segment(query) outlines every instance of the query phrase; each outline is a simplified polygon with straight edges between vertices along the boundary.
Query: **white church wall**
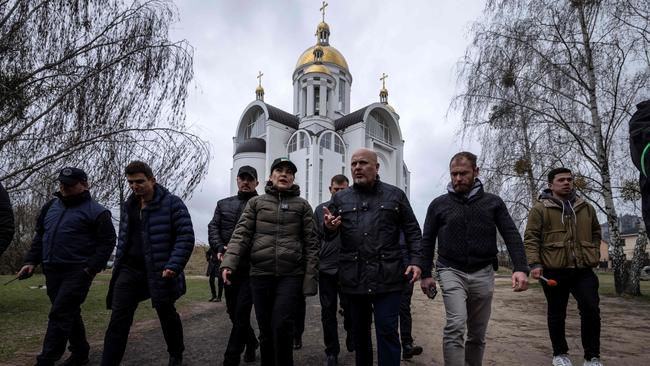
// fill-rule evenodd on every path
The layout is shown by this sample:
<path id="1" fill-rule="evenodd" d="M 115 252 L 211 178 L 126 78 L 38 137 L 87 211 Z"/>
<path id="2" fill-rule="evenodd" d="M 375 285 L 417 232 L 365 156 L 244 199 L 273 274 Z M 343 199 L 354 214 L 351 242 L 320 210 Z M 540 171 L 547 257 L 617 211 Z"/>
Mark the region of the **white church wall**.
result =
<path id="1" fill-rule="evenodd" d="M 286 157 L 287 153 L 286 146 L 289 139 L 295 130 L 272 120 L 268 120 L 267 123 L 267 142 L 266 146 L 267 152 L 266 156 L 265 177 L 270 176 L 270 167 L 273 161 L 274 160 L 279 157 Z"/>

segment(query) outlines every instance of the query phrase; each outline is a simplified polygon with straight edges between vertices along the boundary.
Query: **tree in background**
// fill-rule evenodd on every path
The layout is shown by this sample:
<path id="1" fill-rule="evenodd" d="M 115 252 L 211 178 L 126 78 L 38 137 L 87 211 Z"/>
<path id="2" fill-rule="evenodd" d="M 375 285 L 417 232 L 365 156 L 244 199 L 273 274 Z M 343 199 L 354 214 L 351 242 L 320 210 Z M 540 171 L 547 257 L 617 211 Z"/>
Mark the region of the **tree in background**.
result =
<path id="1" fill-rule="evenodd" d="M 24 241 L 35 217 L 31 215 L 34 207 L 39 207 L 47 200 L 54 187 L 55 174 L 64 165 L 80 166 L 89 173 L 94 196 L 108 207 L 117 207 L 125 198 L 126 187 L 122 169 L 132 159 L 147 161 L 155 171 L 160 182 L 182 196 L 188 197 L 208 170 L 209 152 L 207 143 L 191 132 L 185 122 L 185 103 L 187 87 L 193 76 L 191 46 L 185 41 L 169 41 L 169 26 L 177 17 L 173 1 L 163 0 L 140 1 L 100 0 L 0 0 L 0 127 L 0 180 L 10 193 L 17 212 L 17 221 L 22 231 L 16 236 Z"/>
<path id="2" fill-rule="evenodd" d="M 465 86 L 453 105 L 462 107 L 466 130 L 473 130 L 490 137 L 491 145 L 484 145 L 486 159 L 482 166 L 492 167 L 507 164 L 513 172 L 522 171 L 525 179 L 511 180 L 511 184 L 502 188 L 508 195 L 523 196 L 517 192 L 530 193 L 534 187 L 545 187 L 545 174 L 551 166 L 566 165 L 577 173 L 576 186 L 605 216 L 610 230 L 610 254 L 615 274 L 616 292 L 622 294 L 633 275 L 626 266 L 616 207 L 621 204 L 621 188 L 630 175 L 629 152 L 625 149 L 627 136 L 625 123 L 634 110 L 635 103 L 647 96 L 650 63 L 647 62 L 648 38 L 641 35 L 647 28 L 647 18 L 623 15 L 645 7 L 634 8 L 636 1 L 607 2 L 592 0 L 492 0 L 486 5 L 484 21 L 477 23 L 473 29 L 474 38 L 461 65 L 461 81 Z M 498 126 L 480 121 L 498 121 Z"/>

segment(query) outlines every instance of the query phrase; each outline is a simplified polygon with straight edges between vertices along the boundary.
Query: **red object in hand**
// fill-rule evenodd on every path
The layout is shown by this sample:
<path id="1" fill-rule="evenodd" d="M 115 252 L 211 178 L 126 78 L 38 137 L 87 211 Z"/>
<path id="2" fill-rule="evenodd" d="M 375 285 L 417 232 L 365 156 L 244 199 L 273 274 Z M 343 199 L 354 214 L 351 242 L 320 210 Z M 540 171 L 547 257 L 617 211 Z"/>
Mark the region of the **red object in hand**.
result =
<path id="1" fill-rule="evenodd" d="M 558 282 L 552 279 L 546 279 L 545 277 L 541 276 L 540 275 L 540 279 L 544 280 L 547 284 L 548 286 L 553 287 L 557 286 Z"/>

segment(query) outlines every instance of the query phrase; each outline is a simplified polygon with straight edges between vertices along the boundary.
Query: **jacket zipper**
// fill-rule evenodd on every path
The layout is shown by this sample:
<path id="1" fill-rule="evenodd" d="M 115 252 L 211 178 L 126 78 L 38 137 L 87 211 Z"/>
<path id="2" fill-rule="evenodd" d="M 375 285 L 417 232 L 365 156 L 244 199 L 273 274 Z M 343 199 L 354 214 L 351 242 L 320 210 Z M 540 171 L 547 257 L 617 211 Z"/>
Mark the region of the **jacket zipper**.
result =
<path id="1" fill-rule="evenodd" d="M 278 201 L 279 199 L 278 208 L 278 215 L 277 222 L 276 235 L 274 248 L 275 260 L 275 274 L 279 276 L 278 257 L 278 253 L 277 255 L 278 247 L 277 249 L 278 244 L 280 225 L 280 217 L 282 202 L 281 192 L 279 190 L 278 195 Z"/>

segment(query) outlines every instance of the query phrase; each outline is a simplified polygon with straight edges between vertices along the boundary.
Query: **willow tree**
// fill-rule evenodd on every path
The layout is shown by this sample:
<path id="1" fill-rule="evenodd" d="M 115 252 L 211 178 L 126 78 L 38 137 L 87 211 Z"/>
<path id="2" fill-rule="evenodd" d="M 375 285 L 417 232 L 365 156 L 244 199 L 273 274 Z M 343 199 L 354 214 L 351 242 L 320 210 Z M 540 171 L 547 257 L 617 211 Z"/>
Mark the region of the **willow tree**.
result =
<path id="1" fill-rule="evenodd" d="M 622 294 L 631 274 L 626 269 L 616 207 L 617 188 L 621 186 L 616 169 L 631 169 L 630 165 L 621 163 L 629 159 L 626 151 L 616 148 L 626 143 L 625 123 L 634 109 L 635 103 L 647 94 L 648 64 L 644 62 L 646 42 L 620 15 L 623 2 L 616 3 L 593 0 L 494 0 L 488 2 L 483 20 L 474 26 L 474 39 L 461 66 L 464 87 L 456 102 L 463 107 L 465 121 L 478 121 L 493 110 L 509 110 L 512 114 L 509 120 L 516 121 L 508 127 L 534 138 L 541 135 L 551 137 L 543 147 L 538 146 L 537 151 L 543 159 L 529 160 L 541 173 L 545 166 L 561 163 L 569 165 L 580 173 L 579 188 L 607 218 L 610 231 L 610 252 L 615 274 L 616 292 Z M 497 80 L 508 80 L 509 87 L 497 87 Z M 499 148 L 506 151 L 512 147 L 504 145 Z M 515 155 L 509 160 L 516 161 L 520 157 Z M 492 145 L 485 148 L 492 150 L 497 148 Z M 476 128 L 469 123 L 465 128 Z"/>
<path id="2" fill-rule="evenodd" d="M 137 159 L 149 162 L 157 174 L 158 180 L 183 196 L 188 196 L 206 174 L 209 152 L 207 143 L 190 131 L 185 121 L 185 102 L 188 85 L 192 78 L 193 50 L 186 41 L 169 40 L 169 28 L 178 16 L 172 1 L 68 0 L 0 0 L 0 176 L 0 180 L 10 193 L 15 204 L 40 204 L 49 196 L 57 170 L 64 165 L 75 165 L 83 168 L 89 173 L 93 192 L 99 201 L 115 208 L 124 197 L 125 188 L 122 171 L 128 160 Z"/>

